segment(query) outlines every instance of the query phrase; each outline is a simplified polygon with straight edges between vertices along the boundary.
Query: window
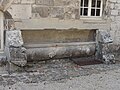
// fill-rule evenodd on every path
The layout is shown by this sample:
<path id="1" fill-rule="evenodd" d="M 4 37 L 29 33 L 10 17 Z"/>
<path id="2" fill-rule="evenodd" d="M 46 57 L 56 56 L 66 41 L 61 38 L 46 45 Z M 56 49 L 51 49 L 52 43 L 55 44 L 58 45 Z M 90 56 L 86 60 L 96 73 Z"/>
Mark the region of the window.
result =
<path id="1" fill-rule="evenodd" d="M 95 17 L 101 17 L 102 15 L 102 11 L 103 7 L 102 9 L 103 5 L 103 0 L 81 0 L 80 9 L 80 15 L 83 16 L 88 16 L 90 17 L 95 16 L 93 17 L 97 16 Z"/>

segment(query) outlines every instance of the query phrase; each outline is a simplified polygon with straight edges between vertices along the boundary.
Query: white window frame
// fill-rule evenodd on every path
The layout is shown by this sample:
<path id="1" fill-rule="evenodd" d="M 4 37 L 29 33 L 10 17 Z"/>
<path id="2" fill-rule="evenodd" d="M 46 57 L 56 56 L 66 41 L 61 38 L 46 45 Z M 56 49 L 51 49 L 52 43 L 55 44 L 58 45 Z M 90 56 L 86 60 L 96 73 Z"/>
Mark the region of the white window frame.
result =
<path id="1" fill-rule="evenodd" d="M 85 8 L 88 8 L 88 15 L 86 16 L 80 14 L 80 17 L 84 17 L 93 18 L 98 17 L 102 17 L 103 7 L 103 0 L 101 0 L 101 4 L 100 8 L 97 8 L 100 9 L 100 16 L 95 16 L 91 16 L 92 2 L 92 0 L 88 0 L 88 7 Z M 80 10 L 81 10 L 81 1 L 80 3 Z M 98 7 L 94 7 L 94 9 L 98 9 L 96 8 Z M 84 0 L 83 0 L 83 4 L 84 2 Z M 97 6 L 97 1 L 96 4 Z M 96 11 L 95 14 L 96 15 Z M 84 9 L 84 6 L 83 7 Z M 83 13 L 84 12 L 82 12 L 82 13 Z M 80 11 L 80 12 L 81 12 L 81 11 Z"/>
<path id="2" fill-rule="evenodd" d="M 0 40 L 1 38 L 0 43 L 1 41 L 0 46 L 1 46 L 0 49 L 0 53 L 3 52 L 4 48 L 4 15 L 2 11 L 0 11 Z"/>

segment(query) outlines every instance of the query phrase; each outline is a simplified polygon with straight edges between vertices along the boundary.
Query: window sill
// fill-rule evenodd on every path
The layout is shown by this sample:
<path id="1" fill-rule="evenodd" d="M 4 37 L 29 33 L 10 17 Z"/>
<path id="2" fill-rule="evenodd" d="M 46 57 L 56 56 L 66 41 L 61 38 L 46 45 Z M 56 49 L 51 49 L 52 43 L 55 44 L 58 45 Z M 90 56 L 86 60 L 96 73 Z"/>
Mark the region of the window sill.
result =
<path id="1" fill-rule="evenodd" d="M 107 23 L 107 20 L 104 19 L 100 17 L 81 17 L 80 20 L 84 23 L 88 23 L 97 24 L 102 23 L 103 24 Z"/>

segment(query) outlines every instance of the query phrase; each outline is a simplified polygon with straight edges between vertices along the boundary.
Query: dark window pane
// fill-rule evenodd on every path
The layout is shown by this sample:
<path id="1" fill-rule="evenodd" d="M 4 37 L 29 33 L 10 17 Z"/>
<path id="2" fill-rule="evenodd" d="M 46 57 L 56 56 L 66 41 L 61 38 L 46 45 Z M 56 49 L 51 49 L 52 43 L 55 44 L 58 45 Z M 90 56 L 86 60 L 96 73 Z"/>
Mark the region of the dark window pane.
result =
<path id="1" fill-rule="evenodd" d="M 80 11 L 80 15 L 84 15 L 81 13 L 83 12 L 83 8 L 81 8 Z"/>
<path id="2" fill-rule="evenodd" d="M 84 12 L 83 15 L 86 16 L 88 15 L 88 8 L 84 8 Z"/>
<path id="3" fill-rule="evenodd" d="M 83 0 L 81 0 L 81 6 L 83 6 Z"/>
<path id="4" fill-rule="evenodd" d="M 96 5 L 96 0 L 92 0 L 92 7 L 95 7 Z"/>
<path id="5" fill-rule="evenodd" d="M 96 16 L 100 16 L 100 9 L 96 9 Z"/>
<path id="6" fill-rule="evenodd" d="M 95 9 L 91 9 L 91 16 L 95 16 Z"/>
<path id="7" fill-rule="evenodd" d="M 100 8 L 101 6 L 101 0 L 97 0 L 97 7 Z"/>
<path id="8" fill-rule="evenodd" d="M 84 0 L 84 7 L 88 7 L 88 0 Z"/>

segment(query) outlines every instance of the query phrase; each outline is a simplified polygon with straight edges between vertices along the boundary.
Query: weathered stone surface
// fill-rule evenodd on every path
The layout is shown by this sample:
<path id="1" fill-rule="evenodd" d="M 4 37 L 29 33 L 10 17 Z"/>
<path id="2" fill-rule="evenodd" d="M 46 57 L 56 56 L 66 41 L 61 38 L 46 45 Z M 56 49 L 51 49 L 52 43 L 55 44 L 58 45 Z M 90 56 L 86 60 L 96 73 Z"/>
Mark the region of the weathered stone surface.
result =
<path id="1" fill-rule="evenodd" d="M 111 10 L 111 15 L 116 16 L 118 15 L 118 10 Z"/>
<path id="2" fill-rule="evenodd" d="M 53 6 L 54 4 L 54 0 L 36 0 L 36 4 L 44 5 Z"/>
<path id="3" fill-rule="evenodd" d="M 101 76 L 107 75 L 104 78 L 108 77 L 107 81 L 109 82 L 109 80 L 111 80 L 111 83 L 113 81 L 113 78 L 112 78 L 112 80 L 110 78 L 112 77 L 116 77 L 115 86 L 116 86 L 116 82 L 118 83 L 118 86 L 119 86 L 119 80 L 118 79 L 120 78 L 119 76 L 120 71 L 118 72 L 118 69 L 120 69 L 120 64 L 118 63 L 114 65 L 97 64 L 97 65 L 86 65 L 86 66 L 79 66 L 72 62 L 71 60 L 68 59 L 55 59 L 47 62 L 44 62 L 44 61 L 42 62 L 40 61 L 40 62 L 37 61 L 37 62 L 34 62 L 34 63 L 29 63 L 27 64 L 28 67 L 23 68 L 25 69 L 25 71 L 22 70 L 22 69 L 19 69 L 14 73 L 10 75 L 9 74 L 2 74 L 2 73 L 0 73 L 0 88 L 1 90 L 9 90 L 12 89 L 15 90 L 15 89 L 18 89 L 18 90 L 27 90 L 28 88 L 30 88 L 30 90 L 38 89 L 39 90 L 43 89 L 44 90 L 53 90 L 53 87 L 56 86 L 56 88 L 54 88 L 55 90 L 58 90 L 58 87 L 60 87 L 60 89 L 59 90 L 62 90 L 64 87 L 62 88 L 62 86 L 66 86 L 67 85 L 68 87 L 64 89 L 69 89 L 69 86 L 74 86 L 74 88 L 72 87 L 72 89 L 76 88 L 76 85 L 78 87 L 77 90 L 79 90 L 80 89 L 81 83 L 85 84 L 83 83 L 84 79 L 86 79 L 86 81 L 85 82 L 88 83 L 88 79 L 89 79 L 89 81 L 91 81 L 95 83 L 91 84 L 91 87 L 89 89 L 91 89 L 93 87 L 93 84 L 96 85 L 96 82 L 98 82 L 99 83 L 100 80 L 103 80 L 103 78 Z M 68 82 L 72 80 L 75 79 L 74 83 L 75 82 L 75 84 L 73 85 L 73 82 L 70 82 L 70 84 L 66 83 L 66 82 Z M 80 79 L 77 79 L 78 81 L 76 82 L 76 78 L 83 78 L 81 80 Z M 98 79 L 98 76 L 96 77 L 96 75 L 98 75 L 101 74 L 99 77 L 100 79 Z M 93 77 L 92 77 L 93 79 L 91 80 L 90 76 L 93 75 Z M 58 83 L 60 85 L 56 86 L 56 83 Z M 112 71 L 113 73 L 110 72 L 109 74 L 108 71 Z M 102 87 L 101 90 L 107 89 L 106 88 L 103 89 Z M 86 86 L 86 84 L 82 86 L 85 87 Z M 83 90 L 86 90 L 86 88 L 83 88 Z M 94 80 L 97 80 L 96 82 L 94 82 Z M 105 88 L 108 83 L 106 83 Z M 112 73 L 114 76 L 111 76 Z M 118 87 L 115 90 L 118 90 Z M 2 70 L 0 66 L 0 70 Z M 101 74 L 101 73 L 105 73 L 105 74 Z M 88 78 L 86 79 L 86 75 Z M 117 71 L 114 71 L 114 70 L 117 70 Z M 107 74 L 106 74 L 106 71 L 107 71 Z M 107 76 L 110 75 L 110 77 Z M 80 85 L 77 84 L 80 83 Z M 101 87 L 103 84 L 101 84 Z M 99 88 L 99 85 L 98 85 L 98 88 Z M 53 85 L 54 82 L 55 84 Z M 95 79 L 95 77 L 97 78 Z M 51 85 L 49 85 L 51 83 Z M 65 83 L 65 85 L 63 85 Z M 110 86 L 108 85 L 108 87 Z M 50 89 L 48 87 L 50 87 Z M 105 82 L 105 81 L 102 81 Z M 8 87 L 8 88 L 5 88 Z M 61 87 L 60 86 L 61 85 Z M 96 88 L 97 89 L 97 87 Z"/>
<path id="4" fill-rule="evenodd" d="M 23 40 L 22 39 L 20 30 L 13 30 L 11 31 L 6 31 L 6 46 L 11 46 L 18 47 L 23 45 Z"/>
<path id="5" fill-rule="evenodd" d="M 113 54 L 114 53 L 109 51 L 111 51 L 109 46 L 110 46 L 113 41 L 113 40 L 110 35 L 110 33 L 104 31 L 100 31 L 99 34 L 98 40 L 99 44 L 98 42 L 99 48 L 98 50 L 99 56 L 98 55 L 99 59 L 102 59 L 104 63 L 108 64 L 111 63 L 115 63 L 115 58 Z"/>
<path id="6" fill-rule="evenodd" d="M 57 6 L 64 6 L 64 0 L 54 0 L 54 5 Z"/>
<path id="7" fill-rule="evenodd" d="M 39 14 L 40 13 L 32 13 L 32 18 L 34 19 L 38 18 L 36 19 L 40 19 L 41 18 Z"/>
<path id="8" fill-rule="evenodd" d="M 45 7 L 37 6 L 33 6 L 32 11 L 32 12 L 34 15 L 34 17 L 39 17 L 43 18 L 48 17 L 62 19 L 66 18 L 64 19 L 79 19 L 80 15 L 79 17 L 79 9 L 78 8 L 74 9 L 74 7 L 66 7 L 65 9 L 62 7 Z"/>
<path id="9" fill-rule="evenodd" d="M 0 0 L 0 10 L 3 11 L 6 6 L 9 2 L 11 0 Z"/>
<path id="10" fill-rule="evenodd" d="M 105 54 L 107 55 L 103 55 L 103 61 L 104 59 L 106 64 L 115 63 L 115 58 L 113 54 Z"/>
<path id="11" fill-rule="evenodd" d="M 8 19 L 10 20 L 4 20 L 4 29 L 7 30 L 14 30 L 15 28 L 15 23 L 13 19 Z M 6 18 L 7 18 L 7 17 L 6 16 Z M 8 18 L 9 18 L 9 17 L 8 16 Z"/>
<path id="12" fill-rule="evenodd" d="M 118 0 L 117 0 L 117 4 L 118 2 L 120 5 L 120 1 Z"/>
<path id="13" fill-rule="evenodd" d="M 13 3 L 17 4 L 21 3 L 21 0 L 14 0 Z"/>
<path id="14" fill-rule="evenodd" d="M 79 9 L 75 9 L 74 7 L 66 7 L 65 9 L 64 16 L 65 14 L 64 18 L 67 19 L 79 19 L 80 15 L 79 17 Z"/>
<path id="15" fill-rule="evenodd" d="M 22 0 L 21 3 L 27 4 L 31 4 L 35 3 L 35 0 Z"/>
<path id="16" fill-rule="evenodd" d="M 9 0 L 0 0 L 0 3 L 4 6 L 11 1 Z"/>
<path id="17" fill-rule="evenodd" d="M 48 17 L 50 12 L 50 8 L 48 7 L 38 7 L 40 6 L 36 7 L 36 6 L 32 8 L 32 13 L 38 13 L 41 18 L 44 18 Z"/>
<path id="18" fill-rule="evenodd" d="M 113 3 L 110 4 L 110 9 L 115 9 L 115 4 Z"/>
<path id="19" fill-rule="evenodd" d="M 47 1 L 41 0 L 36 0 L 36 4 L 37 5 L 33 5 L 32 8 L 32 15 L 34 19 L 35 17 L 38 18 L 42 17 L 43 18 L 47 17 L 56 18 L 62 19 L 66 18 L 71 19 L 79 19 L 79 8 L 74 8 L 79 6 L 79 4 L 78 0 L 73 1 L 69 0 L 63 1 L 65 0 L 60 1 L 58 0 L 52 1 L 54 0 L 45 0 Z M 70 6 L 65 8 L 64 9 L 63 5 L 65 6 L 66 5 Z M 38 4 L 45 6 L 46 7 L 38 6 L 37 4 Z M 44 5 L 49 5 L 50 6 L 51 4 L 52 7 L 48 7 Z M 62 7 L 57 7 L 57 6 L 61 6 Z"/>
<path id="20" fill-rule="evenodd" d="M 11 47 L 9 48 L 10 56 L 10 62 L 16 65 L 23 66 L 25 66 L 27 62 L 27 57 L 25 53 L 26 49 L 23 47 L 14 48 L 16 47 Z"/>
<path id="21" fill-rule="evenodd" d="M 7 58 L 7 59 L 10 65 L 10 63 L 12 63 L 16 65 L 23 66 L 27 63 L 26 51 L 25 53 L 26 50 L 23 46 L 23 40 L 21 35 L 21 31 L 19 30 L 14 30 L 10 31 L 6 31 L 6 40 L 5 47 L 5 51 Z"/>
<path id="22" fill-rule="evenodd" d="M 84 57 L 91 56 L 95 54 L 95 44 L 84 45 L 83 43 L 83 45 L 71 46 L 54 47 L 39 48 L 31 48 L 27 49 L 26 53 L 27 52 L 28 61 L 29 60 L 45 60 L 55 58 L 61 58 L 70 57 L 68 58 L 73 57 Z"/>
<path id="23" fill-rule="evenodd" d="M 64 8 L 62 7 L 51 7 L 50 10 L 50 17 L 55 18 L 63 19 L 64 17 Z"/>
<path id="24" fill-rule="evenodd" d="M 108 0 L 112 3 L 116 3 L 118 1 L 116 0 Z"/>
<path id="25" fill-rule="evenodd" d="M 80 14 L 79 9 L 74 9 L 75 17 L 76 20 L 80 19 Z"/>
<path id="26" fill-rule="evenodd" d="M 99 34 L 99 41 L 102 43 L 109 43 L 113 42 L 113 39 L 111 37 L 109 32 L 105 31 L 100 31 Z"/>
<path id="27" fill-rule="evenodd" d="M 22 19 L 27 19 L 31 18 L 32 15 L 31 10 L 31 5 L 26 4 L 28 5 L 23 4 L 25 5 L 19 4 L 15 4 L 11 6 L 8 10 L 8 11 L 12 16 L 12 18 L 16 18 L 19 19 L 17 18 Z"/>
<path id="28" fill-rule="evenodd" d="M 79 5 L 79 0 L 54 0 L 54 5 L 57 6 L 71 6 L 78 7 Z"/>

